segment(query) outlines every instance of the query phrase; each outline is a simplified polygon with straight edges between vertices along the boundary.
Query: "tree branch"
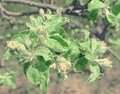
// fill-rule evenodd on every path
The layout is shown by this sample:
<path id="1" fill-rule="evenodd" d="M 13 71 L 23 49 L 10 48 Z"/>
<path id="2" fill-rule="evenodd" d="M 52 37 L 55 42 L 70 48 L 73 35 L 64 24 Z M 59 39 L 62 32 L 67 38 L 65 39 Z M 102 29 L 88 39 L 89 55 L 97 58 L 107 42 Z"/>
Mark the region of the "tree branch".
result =
<path id="1" fill-rule="evenodd" d="M 23 4 L 36 7 L 45 9 L 49 9 L 53 11 L 55 11 L 59 8 L 58 7 L 48 4 L 36 2 L 27 0 L 4 0 L 4 2 L 9 3 L 14 3 Z M 86 17 L 85 15 L 81 15 L 78 13 L 74 11 L 78 10 L 80 10 L 78 11 L 83 10 L 87 8 L 86 5 L 84 6 L 75 6 L 68 7 L 63 9 L 62 13 L 64 14 L 73 15 L 77 16 Z M 19 13 L 14 13 L 7 11 L 6 10 L 7 14 L 8 14 L 12 16 L 20 16 L 28 14 L 32 14 L 30 13 L 25 13 L 17 12 Z M 70 8 L 72 7 L 72 9 Z"/>
<path id="2" fill-rule="evenodd" d="M 105 40 L 105 36 L 108 30 L 107 29 L 109 25 L 107 24 L 106 24 L 103 29 L 103 31 L 101 35 L 99 37 L 100 40 Z"/>
<path id="3" fill-rule="evenodd" d="M 45 4 L 41 3 L 28 0 L 4 0 L 4 2 L 9 3 L 14 3 L 23 4 L 36 7 L 40 8 L 44 8 L 44 9 L 48 8 L 54 11 L 58 9 L 58 7 L 47 4 L 43 3 Z"/>
<path id="4" fill-rule="evenodd" d="M 4 18 L 10 21 L 12 18 L 13 20 L 15 16 L 25 16 L 29 15 L 27 16 L 34 14 L 39 14 L 39 11 L 38 10 L 34 11 L 22 12 L 13 12 L 9 11 L 3 7 L 2 3 L 14 3 L 26 5 L 35 7 L 39 8 L 48 9 L 52 10 L 53 12 L 57 10 L 59 8 L 55 6 L 49 4 L 36 2 L 28 0 L 3 0 L 1 4 L 0 2 L 0 11 L 3 17 Z M 62 12 L 62 14 L 70 15 L 79 16 L 83 18 L 87 18 L 87 16 L 80 12 L 87 8 L 85 5 L 85 7 L 83 6 L 69 6 L 65 8 L 64 8 Z M 76 11 L 77 9 L 77 13 Z"/>
<path id="5" fill-rule="evenodd" d="M 16 13 L 7 11 L 2 5 L 0 2 L 0 12 L 3 18 L 4 18 L 8 20 L 10 20 L 8 21 L 12 24 L 23 24 L 23 21 L 19 20 L 16 21 L 14 17 L 11 16 L 15 16 L 20 15 L 20 13 Z"/>
<path id="6" fill-rule="evenodd" d="M 108 49 L 108 50 L 119 62 L 120 64 L 120 58 L 112 49 Z"/>

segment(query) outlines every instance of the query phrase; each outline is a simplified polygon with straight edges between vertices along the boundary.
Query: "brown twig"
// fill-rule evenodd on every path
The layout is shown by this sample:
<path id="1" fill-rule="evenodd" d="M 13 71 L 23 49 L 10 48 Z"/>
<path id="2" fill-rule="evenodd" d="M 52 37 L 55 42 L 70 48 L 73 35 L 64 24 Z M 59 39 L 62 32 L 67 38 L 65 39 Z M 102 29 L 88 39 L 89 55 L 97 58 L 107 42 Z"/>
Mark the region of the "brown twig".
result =
<path id="1" fill-rule="evenodd" d="M 28 0 L 3 0 L 0 4 L 0 11 L 3 17 L 4 18 L 11 21 L 11 20 L 15 19 L 15 16 L 25 16 L 23 15 L 27 16 L 28 14 L 28 16 L 32 14 L 39 14 L 39 11 L 38 10 L 34 11 L 20 12 L 12 12 L 7 10 L 7 8 L 6 10 L 2 4 L 3 3 L 14 3 L 26 5 L 31 6 L 37 7 L 38 8 L 49 9 L 53 11 L 55 11 L 59 8 L 50 4 L 36 2 Z M 83 18 L 87 18 L 86 15 L 81 14 L 83 13 L 80 14 L 74 11 L 77 10 L 83 10 L 87 8 L 83 6 L 77 6 L 79 7 L 73 6 L 72 10 L 71 7 L 67 6 L 69 7 L 64 8 L 62 12 L 64 14 L 77 16 L 81 16 Z"/>
<path id="2" fill-rule="evenodd" d="M 4 0 L 5 3 L 15 3 L 27 5 L 36 7 L 45 9 L 49 9 L 53 11 L 56 11 L 59 7 L 54 6 L 50 4 L 42 3 L 32 1 L 26 0 Z M 77 16 L 86 17 L 85 15 L 79 15 L 79 13 L 76 13 L 75 10 L 83 10 L 87 8 L 86 5 L 84 6 L 73 6 L 72 10 L 68 8 L 70 8 L 71 7 L 64 8 L 62 12 L 64 14 L 73 15 Z M 14 14 L 14 15 L 18 15 L 16 16 L 21 15 L 25 13 L 18 13 L 20 12 Z M 12 13 L 7 12 L 10 14 Z M 12 14 L 13 16 L 13 12 Z"/>
<path id="3" fill-rule="evenodd" d="M 3 18 L 10 20 L 12 19 L 12 17 L 5 15 L 4 12 L 6 11 L 0 2 L 0 12 Z"/>
<path id="4" fill-rule="evenodd" d="M 34 7 L 42 8 L 46 9 L 46 8 L 50 9 L 54 11 L 58 9 L 58 7 L 50 5 L 51 4 L 47 4 L 43 3 L 45 4 L 41 3 L 28 0 L 4 0 L 4 2 L 9 3 L 16 3 L 23 4 L 31 6 L 36 6 Z"/>
<path id="5" fill-rule="evenodd" d="M 0 4 L 0 12 L 3 18 L 7 19 L 7 21 L 8 19 L 11 24 L 23 24 L 24 22 L 20 20 L 18 20 L 16 21 L 14 17 L 11 16 L 17 16 L 21 14 L 22 13 L 12 12 L 8 11 L 3 7 L 1 3 Z"/>

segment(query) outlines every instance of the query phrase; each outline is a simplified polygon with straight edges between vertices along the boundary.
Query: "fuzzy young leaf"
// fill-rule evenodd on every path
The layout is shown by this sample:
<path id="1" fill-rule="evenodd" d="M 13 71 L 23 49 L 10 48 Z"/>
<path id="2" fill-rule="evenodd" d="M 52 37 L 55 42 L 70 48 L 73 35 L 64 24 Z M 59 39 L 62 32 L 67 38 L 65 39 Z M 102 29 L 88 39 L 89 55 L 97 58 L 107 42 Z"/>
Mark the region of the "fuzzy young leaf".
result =
<path id="1" fill-rule="evenodd" d="M 45 23 L 45 25 L 49 27 L 52 26 L 60 26 L 65 24 L 69 22 L 69 19 L 64 17 L 57 17 L 56 16 L 52 17 L 52 18 L 47 20 Z"/>
<path id="2" fill-rule="evenodd" d="M 87 81 L 89 82 L 89 83 L 94 81 L 102 77 L 103 75 L 104 74 L 100 73 L 100 69 L 98 65 L 90 64 L 90 70 L 91 74 L 88 79 Z"/>
<path id="3" fill-rule="evenodd" d="M 50 34 L 49 32 L 50 35 L 54 35 L 58 34 L 63 37 L 67 36 L 66 35 L 64 28 L 60 27 L 51 27 L 49 30 Z"/>
<path id="4" fill-rule="evenodd" d="M 76 64 L 74 66 L 74 71 L 77 72 L 83 72 L 87 65 L 88 61 L 85 57 L 81 57 L 83 58 L 78 59 Z"/>
<path id="5" fill-rule="evenodd" d="M 96 21 L 100 16 L 100 11 L 97 9 L 93 10 L 88 13 L 88 18 L 93 21 Z"/>
<path id="6" fill-rule="evenodd" d="M 116 20 L 117 22 L 116 17 L 114 14 L 110 13 L 107 14 L 106 12 L 106 18 L 109 23 L 113 26 L 117 25 L 116 24 Z"/>
<path id="7" fill-rule="evenodd" d="M 43 72 L 47 70 L 48 70 L 48 68 L 46 64 L 46 62 L 41 59 L 38 59 L 42 61 L 38 61 L 34 66 L 39 72 Z M 40 58 L 40 57 L 39 56 L 39 58 Z M 49 61 L 49 63 L 50 63 L 50 62 Z"/>
<path id="8" fill-rule="evenodd" d="M 44 71 L 46 72 L 41 72 L 39 76 L 39 80 L 41 85 L 40 84 L 40 88 L 42 91 L 46 91 L 48 86 L 49 80 L 50 76 L 49 78 L 50 75 L 48 71 Z"/>
<path id="9" fill-rule="evenodd" d="M 43 46 L 40 47 L 35 50 L 37 51 L 35 51 L 37 56 L 42 56 L 43 57 L 45 61 L 51 60 L 51 51 L 47 48 Z"/>
<path id="10" fill-rule="evenodd" d="M 52 37 L 48 38 L 47 43 L 45 43 L 46 46 L 57 52 L 63 52 L 67 50 L 68 49 L 68 45 L 67 41 L 60 36 L 56 35 L 58 36 L 50 36 Z"/>
<path id="11" fill-rule="evenodd" d="M 112 6 L 112 12 L 114 15 L 118 15 L 120 12 L 120 3 L 118 3 Z"/>
<path id="12" fill-rule="evenodd" d="M 40 88 L 43 92 L 44 91 L 47 89 L 49 80 L 49 72 L 47 71 L 42 72 L 40 71 L 35 67 L 34 67 L 31 65 L 28 69 L 26 75 L 27 77 L 32 83 L 38 85 L 36 84 L 40 84 Z"/>
<path id="13" fill-rule="evenodd" d="M 69 50 L 64 53 L 64 57 L 67 58 L 71 60 L 71 62 L 75 62 L 73 61 L 78 58 L 80 54 L 80 50 L 78 45 L 76 41 L 70 41 L 69 46 L 70 47 Z"/>
<path id="14" fill-rule="evenodd" d="M 27 31 L 23 31 L 14 36 L 13 36 L 11 40 L 16 41 L 20 43 L 24 43 L 25 41 L 25 36 L 29 34 L 30 32 L 26 30 Z"/>
<path id="15" fill-rule="evenodd" d="M 6 84 L 7 84 L 13 89 L 17 88 L 16 87 L 16 85 L 14 81 L 12 80 L 14 79 L 7 78 L 6 80 Z"/>
<path id="16" fill-rule="evenodd" d="M 100 9 L 105 7 L 106 5 L 102 2 L 99 0 L 92 0 L 88 5 L 88 10 L 90 11 L 96 9 Z"/>
<path id="17" fill-rule="evenodd" d="M 4 55 L 6 59 L 8 59 L 12 56 L 9 50 L 7 50 Z"/>
<path id="18" fill-rule="evenodd" d="M 3 86 L 5 82 L 6 81 L 0 78 L 0 86 Z"/>
<path id="19" fill-rule="evenodd" d="M 37 69 L 34 67 L 33 66 L 32 64 L 31 67 L 30 65 L 26 72 L 26 75 L 29 80 L 34 84 L 36 84 L 39 78 L 37 77 L 39 77 L 39 73 Z"/>
<path id="20" fill-rule="evenodd" d="M 90 33 L 88 30 L 84 29 L 80 31 L 83 32 L 85 36 L 85 39 L 89 39 Z"/>

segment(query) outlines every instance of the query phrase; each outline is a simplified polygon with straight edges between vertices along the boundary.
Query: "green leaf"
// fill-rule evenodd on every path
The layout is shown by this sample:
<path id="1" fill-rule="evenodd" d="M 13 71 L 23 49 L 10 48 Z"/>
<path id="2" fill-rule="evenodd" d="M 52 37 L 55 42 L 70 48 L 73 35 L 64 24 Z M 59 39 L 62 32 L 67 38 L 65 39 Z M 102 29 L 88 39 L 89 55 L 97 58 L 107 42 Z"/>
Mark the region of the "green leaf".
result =
<path id="1" fill-rule="evenodd" d="M 32 43 L 30 39 L 30 35 L 26 35 L 25 38 L 25 44 L 29 49 Z"/>
<path id="2" fill-rule="evenodd" d="M 7 50 L 4 55 L 6 59 L 8 59 L 12 56 L 9 50 Z"/>
<path id="3" fill-rule="evenodd" d="M 13 36 L 11 40 L 16 41 L 20 43 L 23 43 L 24 41 L 24 40 L 21 36 L 17 35 L 14 36 L 14 38 Z"/>
<path id="4" fill-rule="evenodd" d="M 90 69 L 91 75 L 89 77 L 87 81 L 89 82 L 89 83 L 94 81 L 102 77 L 103 75 L 104 74 L 100 73 L 100 69 L 98 65 L 92 64 L 90 64 Z"/>
<path id="5" fill-rule="evenodd" d="M 96 38 L 90 38 L 86 40 L 81 40 L 79 41 L 80 49 L 81 53 L 85 55 L 85 56 L 89 61 L 93 62 L 95 57 L 101 55 L 101 53 L 104 54 L 102 53 L 103 51 L 101 48 L 100 40 Z"/>
<path id="6" fill-rule="evenodd" d="M 43 23 L 43 21 L 42 17 L 38 16 L 36 19 L 35 26 L 38 27 Z"/>
<path id="7" fill-rule="evenodd" d="M 88 30 L 84 29 L 80 31 L 83 32 L 85 36 L 85 39 L 89 39 L 90 33 Z"/>
<path id="8" fill-rule="evenodd" d="M 13 71 L 8 71 L 10 72 L 5 72 L 5 76 L 10 76 L 11 77 L 17 72 Z"/>
<path id="9" fill-rule="evenodd" d="M 26 24 L 30 29 L 31 30 L 32 30 L 36 27 L 34 25 L 30 23 L 26 23 Z"/>
<path id="10" fill-rule="evenodd" d="M 88 61 L 85 57 L 81 57 L 83 58 L 78 59 L 76 64 L 74 66 L 74 71 L 77 72 L 83 72 L 87 65 L 88 63 Z"/>
<path id="11" fill-rule="evenodd" d="M 114 15 L 118 15 L 120 12 L 120 3 L 118 3 L 112 6 L 112 12 Z"/>
<path id="12" fill-rule="evenodd" d="M 33 47 L 37 45 L 38 39 L 37 35 L 34 34 L 34 33 L 27 30 L 26 30 L 24 31 L 23 31 L 19 33 L 13 37 L 12 38 L 13 41 L 16 41 L 20 43 L 24 44 L 28 46 Z"/>
<path id="13" fill-rule="evenodd" d="M 45 71 L 45 72 L 40 73 L 39 79 L 40 83 L 41 83 L 40 88 L 42 91 L 46 91 L 48 86 L 50 74 L 49 75 L 49 71 Z"/>
<path id="14" fill-rule="evenodd" d="M 5 80 L 1 79 L 0 80 L 0 86 L 3 86 L 5 82 Z"/>
<path id="15" fill-rule="evenodd" d="M 50 77 L 48 70 L 44 71 L 45 72 L 40 72 L 37 68 L 31 65 L 28 69 L 26 75 L 27 73 L 27 77 L 32 83 L 38 85 L 36 84 L 40 84 L 40 88 L 43 92 L 44 91 L 47 89 L 49 80 L 49 75 Z"/>
<path id="16" fill-rule="evenodd" d="M 79 47 L 77 43 L 77 41 L 71 41 L 71 43 L 69 43 L 69 48 L 70 46 L 69 50 L 64 53 L 64 57 L 69 59 L 69 57 L 72 62 L 79 57 L 80 53 L 80 51 Z"/>
<path id="17" fill-rule="evenodd" d="M 20 43 L 24 43 L 25 41 L 25 36 L 29 34 L 30 32 L 26 30 L 27 31 L 23 31 L 14 36 L 13 36 L 11 40 L 16 41 Z"/>
<path id="18" fill-rule="evenodd" d="M 46 66 L 46 62 L 43 59 L 42 57 L 39 57 L 39 61 L 36 64 L 34 64 L 34 66 L 39 72 L 44 72 L 44 71 L 48 70 L 48 67 Z M 40 58 L 41 58 L 41 59 Z M 40 60 L 41 60 L 41 61 Z"/>
<path id="19" fill-rule="evenodd" d="M 24 63 L 22 67 L 23 67 L 24 74 L 26 75 L 27 70 L 31 64 L 29 63 L 31 62 L 26 62 L 28 63 Z M 23 62 L 22 61 L 22 63 L 23 63 Z"/>
<path id="20" fill-rule="evenodd" d="M 43 15 L 39 16 L 35 18 L 34 16 L 30 16 L 31 23 L 30 21 L 30 23 L 26 23 L 27 27 L 29 27 L 30 31 L 34 32 L 35 34 L 36 32 L 36 31 L 40 30 L 41 27 L 44 21 L 43 22 L 43 17 L 40 17 Z"/>
<path id="21" fill-rule="evenodd" d="M 31 47 L 35 48 L 34 47 L 38 44 L 38 36 L 33 33 L 30 33 L 29 38 L 31 42 Z"/>
<path id="22" fill-rule="evenodd" d="M 101 54 L 102 56 L 104 51 L 105 53 L 105 49 L 103 49 L 101 45 L 101 41 L 99 39 L 95 38 L 90 38 L 87 42 L 86 46 L 88 47 L 86 52 L 84 53 L 86 58 L 90 61 L 93 62 L 97 55 L 99 57 Z M 88 45 L 90 46 L 87 46 Z"/>
<path id="23" fill-rule="evenodd" d="M 101 45 L 100 44 L 100 40 L 96 38 L 92 38 L 90 39 L 91 43 L 91 49 L 92 53 L 95 53 L 98 49 L 98 47 L 99 49 Z"/>
<path id="24" fill-rule="evenodd" d="M 100 11 L 97 9 L 93 10 L 88 13 L 88 18 L 93 21 L 99 20 L 98 19 L 100 16 Z"/>
<path id="25" fill-rule="evenodd" d="M 51 51 L 47 48 L 43 46 L 42 46 L 38 48 L 37 48 L 35 52 L 36 55 L 38 56 L 42 56 L 43 57 L 45 61 L 51 60 L 51 55 L 52 55 Z"/>
<path id="26" fill-rule="evenodd" d="M 95 61 L 94 60 L 94 55 L 92 51 L 87 51 L 85 54 L 85 58 L 86 58 L 91 62 Z"/>
<path id="27" fill-rule="evenodd" d="M 17 88 L 16 87 L 16 85 L 14 81 L 12 80 L 14 79 L 7 78 L 6 81 L 7 84 L 13 89 Z"/>
<path id="28" fill-rule="evenodd" d="M 49 27 L 54 26 L 60 26 L 65 24 L 69 22 L 69 19 L 65 17 L 60 17 L 56 16 L 58 17 L 55 16 L 53 17 L 50 18 L 52 19 L 48 19 L 45 23 L 45 25 Z"/>
<path id="29" fill-rule="evenodd" d="M 45 44 L 46 46 L 57 52 L 63 52 L 67 50 L 68 50 L 68 44 L 66 40 L 61 37 L 57 35 L 58 36 L 52 36 L 49 38 L 47 40 Z"/>
<path id="30" fill-rule="evenodd" d="M 66 35 L 65 30 L 64 32 L 64 28 L 60 27 L 51 27 L 51 29 L 49 29 L 49 31 L 50 33 L 48 34 L 53 35 L 58 34 L 63 37 L 67 36 Z"/>
<path id="31" fill-rule="evenodd" d="M 37 77 L 39 77 L 39 73 L 37 69 L 34 67 L 32 66 L 34 65 L 30 65 L 26 72 L 26 75 L 29 80 L 34 84 L 36 84 L 39 78 Z"/>
<path id="32" fill-rule="evenodd" d="M 59 42 L 62 46 L 67 47 L 68 47 L 68 45 L 67 41 L 60 36 L 56 35 L 54 36 L 50 36 L 51 39 L 54 39 Z"/>
<path id="33" fill-rule="evenodd" d="M 80 53 L 79 47 L 76 45 L 74 45 L 73 47 L 72 45 L 70 57 L 71 61 L 73 61 L 77 58 L 79 57 Z"/>
<path id="34" fill-rule="evenodd" d="M 96 9 L 100 9 L 105 7 L 106 5 L 102 2 L 98 0 L 92 0 L 88 5 L 88 10 L 90 11 Z"/>
<path id="35" fill-rule="evenodd" d="M 107 13 L 109 14 L 106 14 L 106 18 L 109 23 L 113 26 L 117 25 L 116 24 L 116 20 L 117 20 L 115 15 L 111 13 Z"/>
<path id="36" fill-rule="evenodd" d="M 79 42 L 80 50 L 81 52 L 85 53 L 86 51 L 90 49 L 90 41 L 81 39 Z"/>

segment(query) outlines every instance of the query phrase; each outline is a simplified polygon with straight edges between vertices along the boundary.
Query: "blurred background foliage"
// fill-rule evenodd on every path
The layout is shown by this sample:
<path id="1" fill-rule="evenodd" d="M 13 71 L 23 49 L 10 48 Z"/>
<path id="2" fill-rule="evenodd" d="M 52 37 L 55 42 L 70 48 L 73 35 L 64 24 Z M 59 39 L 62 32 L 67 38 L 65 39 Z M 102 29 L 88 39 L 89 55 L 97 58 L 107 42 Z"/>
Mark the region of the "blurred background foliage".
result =
<path id="1" fill-rule="evenodd" d="M 102 68 L 102 70 L 105 74 L 105 76 L 101 79 L 91 84 L 89 84 L 85 83 L 85 81 L 88 76 L 89 72 L 87 71 L 86 70 L 85 74 L 77 73 L 70 73 L 69 78 L 68 80 L 63 81 L 59 83 L 54 76 L 54 72 L 52 78 L 51 76 L 52 81 L 50 84 L 48 91 L 44 93 L 41 93 L 37 87 L 38 86 L 33 86 L 28 82 L 23 74 L 23 73 L 19 66 L 16 62 L 16 60 L 13 56 L 11 59 L 7 60 L 4 56 L 4 54 L 6 50 L 6 42 L 9 41 L 12 36 L 22 31 L 23 30 L 27 29 L 25 23 L 29 21 L 29 16 L 32 15 L 39 15 L 39 11 L 40 7 L 30 6 L 26 4 L 18 3 L 14 3 L 16 2 L 10 3 L 6 1 L 13 1 L 11 0 L 0 0 L 0 73 L 3 74 L 7 71 L 8 71 L 12 70 L 16 72 L 14 79 L 16 83 L 16 89 L 8 87 L 7 85 L 0 87 L 0 94 L 119 94 L 120 90 L 120 78 L 119 80 L 120 74 L 120 68 L 119 70 L 120 64 L 120 57 L 120 32 L 119 30 L 116 34 L 115 29 L 114 25 L 112 27 L 108 24 L 106 25 L 103 19 L 102 14 L 101 15 L 97 15 L 96 12 L 94 12 L 97 16 L 94 18 L 92 13 L 88 11 L 86 7 L 91 0 L 20 0 L 23 1 L 32 1 L 38 3 L 46 4 L 52 6 L 62 7 L 67 10 L 62 16 L 66 16 L 70 19 L 70 23 L 64 26 L 67 32 L 68 36 L 73 37 L 79 39 L 83 37 L 80 30 L 82 29 L 86 29 L 91 32 L 91 37 L 97 37 L 106 42 L 111 49 L 111 50 L 106 53 L 105 55 L 109 56 L 109 57 L 113 62 L 113 68 L 105 71 Z M 16 16 L 12 14 L 10 15 L 6 15 L 8 13 L 8 14 L 13 13 L 23 13 L 23 14 Z M 103 1 L 110 1 L 114 3 L 114 2 L 118 0 L 100 0 Z M 7 12 L 7 13 L 4 14 L 2 11 L 3 7 Z M 118 11 L 120 9 L 120 5 L 118 4 L 119 9 L 118 7 Z M 46 7 L 42 9 L 46 10 Z M 116 6 L 113 7 L 116 8 Z M 53 12 L 55 12 L 54 9 Z"/>

